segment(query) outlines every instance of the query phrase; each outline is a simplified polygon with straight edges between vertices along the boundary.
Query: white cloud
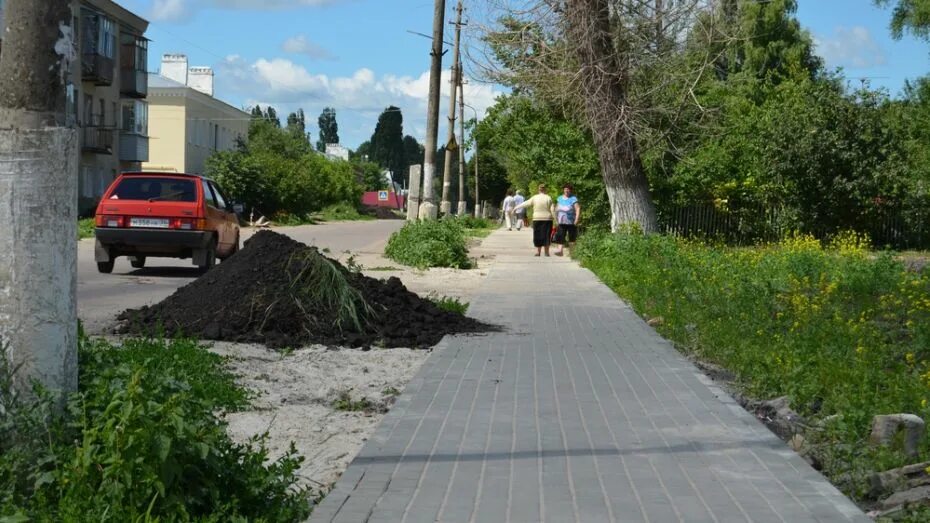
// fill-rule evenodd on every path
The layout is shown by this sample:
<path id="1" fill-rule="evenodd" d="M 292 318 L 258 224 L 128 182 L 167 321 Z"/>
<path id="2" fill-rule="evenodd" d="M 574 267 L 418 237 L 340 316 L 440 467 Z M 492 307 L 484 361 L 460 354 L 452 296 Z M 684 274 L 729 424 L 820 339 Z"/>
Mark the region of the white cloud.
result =
<path id="1" fill-rule="evenodd" d="M 187 17 L 188 13 L 187 9 L 187 4 L 185 0 L 155 0 L 150 15 L 153 21 L 180 21 Z"/>
<path id="2" fill-rule="evenodd" d="M 259 59 L 251 63 L 236 55 L 230 55 L 217 68 L 217 85 L 221 91 L 236 95 L 250 104 L 273 105 L 283 115 L 302 107 L 313 122 L 323 108 L 328 106 L 336 109 L 342 133 L 343 142 L 353 147 L 370 136 L 381 110 L 391 105 L 399 107 L 403 111 L 405 132 L 424 142 L 429 82 L 428 71 L 417 76 L 379 75 L 367 68 L 358 69 L 350 76 L 331 76 L 309 71 L 306 67 L 283 58 Z M 502 92 L 494 86 L 474 82 L 465 85 L 465 101 L 483 115 Z M 442 75 L 442 89 L 440 139 L 444 140 L 446 132 L 449 85 L 449 70 Z M 473 112 L 466 107 L 466 118 L 471 118 Z"/>
<path id="3" fill-rule="evenodd" d="M 175 22 L 188 18 L 201 9 L 207 7 L 218 9 L 247 10 L 281 10 L 312 7 L 323 7 L 353 0 L 155 0 L 150 15 L 153 20 Z"/>
<path id="4" fill-rule="evenodd" d="M 852 27 L 837 27 L 830 38 L 815 38 L 815 45 L 819 54 L 824 58 L 828 65 L 835 67 L 860 68 L 867 68 L 886 64 L 886 58 L 884 53 L 867 28 L 860 26 Z"/>
<path id="5" fill-rule="evenodd" d="M 310 41 L 306 36 L 301 34 L 286 40 L 282 45 L 282 50 L 288 53 L 306 55 L 313 59 L 322 60 L 333 59 L 336 57 L 326 49 Z"/>

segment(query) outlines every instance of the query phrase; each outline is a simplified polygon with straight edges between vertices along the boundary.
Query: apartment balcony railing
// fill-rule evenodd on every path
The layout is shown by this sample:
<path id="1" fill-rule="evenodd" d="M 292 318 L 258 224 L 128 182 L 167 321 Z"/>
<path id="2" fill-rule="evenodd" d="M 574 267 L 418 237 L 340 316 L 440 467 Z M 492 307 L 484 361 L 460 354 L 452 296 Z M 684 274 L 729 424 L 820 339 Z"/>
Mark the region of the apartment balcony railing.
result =
<path id="1" fill-rule="evenodd" d="M 124 68 L 121 69 L 121 80 L 120 89 L 122 96 L 130 98 L 146 98 L 147 94 L 147 81 L 148 77 L 146 72 L 133 68 Z"/>
<path id="2" fill-rule="evenodd" d="M 96 127 L 84 127 L 83 134 L 82 150 L 88 152 L 112 155 L 113 149 L 115 130 L 114 128 Z"/>
<path id="3" fill-rule="evenodd" d="M 121 130 L 120 135 L 119 160 L 126 162 L 149 162 L 149 140 L 147 136 Z"/>
<path id="4" fill-rule="evenodd" d="M 91 81 L 100 86 L 109 86 L 113 83 L 115 72 L 115 61 L 111 58 L 102 55 L 96 52 L 88 52 L 83 54 L 82 59 L 82 78 L 86 81 Z"/>

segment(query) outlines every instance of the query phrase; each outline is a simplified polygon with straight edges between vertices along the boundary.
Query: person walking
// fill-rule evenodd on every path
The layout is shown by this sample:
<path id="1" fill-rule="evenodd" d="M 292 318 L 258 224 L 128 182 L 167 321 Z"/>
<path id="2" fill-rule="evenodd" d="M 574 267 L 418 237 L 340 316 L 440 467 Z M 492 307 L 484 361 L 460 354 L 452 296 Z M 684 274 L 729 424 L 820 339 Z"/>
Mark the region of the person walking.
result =
<path id="1" fill-rule="evenodd" d="M 520 190 L 517 190 L 514 198 L 515 210 L 514 214 L 514 218 L 516 222 L 516 227 L 519 232 L 525 224 L 526 214 L 526 209 L 518 207 L 525 201 L 525 199 Z"/>
<path id="2" fill-rule="evenodd" d="M 554 254 L 557 256 L 563 256 L 566 244 L 572 249 L 577 238 L 577 225 L 580 219 L 581 208 L 577 198 L 573 193 L 573 187 L 570 183 L 563 186 L 563 194 L 558 197 L 556 204 L 556 217 L 558 228 L 556 235 L 556 242 L 559 243 L 559 250 Z"/>
<path id="3" fill-rule="evenodd" d="M 538 188 L 538 193 L 525 201 L 517 207 L 518 209 L 527 208 L 532 208 L 533 232 L 533 241 L 536 248 L 536 252 L 535 256 L 539 256 L 543 248 L 546 256 L 550 256 L 549 251 L 555 208 L 552 198 L 546 192 L 546 188 L 545 184 L 540 184 Z"/>
<path id="4" fill-rule="evenodd" d="M 508 231 L 512 230 L 513 214 L 515 205 L 514 201 L 513 190 L 508 188 L 505 199 L 503 200 L 502 209 L 506 223 Z"/>

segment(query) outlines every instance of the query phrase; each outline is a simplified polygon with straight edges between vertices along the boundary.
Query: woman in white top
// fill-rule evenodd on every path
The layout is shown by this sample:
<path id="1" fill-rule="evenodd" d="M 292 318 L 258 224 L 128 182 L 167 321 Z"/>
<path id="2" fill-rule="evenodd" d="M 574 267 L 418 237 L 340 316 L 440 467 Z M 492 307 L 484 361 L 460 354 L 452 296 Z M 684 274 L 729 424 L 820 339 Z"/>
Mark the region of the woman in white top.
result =
<path id="1" fill-rule="evenodd" d="M 512 230 L 513 216 L 515 204 L 512 189 L 508 189 L 506 195 L 505 199 L 503 200 L 502 209 L 506 222 L 507 227 L 509 231 Z"/>
<path id="2" fill-rule="evenodd" d="M 540 184 L 538 189 L 539 193 L 535 195 L 516 207 L 517 209 L 528 208 L 532 208 L 533 232 L 533 241 L 536 248 L 536 252 L 535 256 L 540 256 L 540 251 L 544 249 L 545 256 L 550 256 L 549 249 L 551 237 L 551 233 L 555 211 L 555 206 L 552 199 L 546 192 L 546 185 Z"/>

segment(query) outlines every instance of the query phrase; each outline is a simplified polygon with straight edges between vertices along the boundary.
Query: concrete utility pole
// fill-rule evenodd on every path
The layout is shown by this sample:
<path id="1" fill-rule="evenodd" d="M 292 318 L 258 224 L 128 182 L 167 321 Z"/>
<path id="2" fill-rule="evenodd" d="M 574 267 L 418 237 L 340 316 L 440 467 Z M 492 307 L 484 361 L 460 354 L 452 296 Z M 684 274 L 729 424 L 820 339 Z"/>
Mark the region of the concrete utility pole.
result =
<path id="1" fill-rule="evenodd" d="M 451 145 L 455 142 L 456 96 L 461 79 L 460 56 L 460 36 L 462 24 L 461 20 L 463 11 L 462 0 L 458 0 L 456 11 L 455 33 L 453 55 L 453 62 L 451 67 L 449 116 L 448 137 L 447 144 Z M 451 214 L 450 192 L 451 186 L 451 172 L 455 151 L 447 146 L 445 154 L 442 195 L 440 211 L 444 214 Z"/>
<path id="2" fill-rule="evenodd" d="M 465 191 L 465 163 L 464 148 L 465 144 L 464 111 L 464 100 L 463 77 L 461 65 L 460 64 L 458 90 L 459 88 L 459 123 L 460 127 L 459 156 L 459 199 L 457 211 L 457 216 L 466 216 L 467 210 Z"/>
<path id="3" fill-rule="evenodd" d="M 415 221 L 419 218 L 418 213 L 420 202 L 420 192 L 421 166 L 417 164 L 409 166 L 409 176 L 410 182 L 407 198 L 407 221 Z"/>
<path id="4" fill-rule="evenodd" d="M 65 393 L 77 388 L 76 244 L 77 232 L 77 134 L 66 114 L 66 86 L 72 62 L 76 55 L 69 0 L 6 0 L 4 25 L 0 29 L 3 40 L 0 56 L 0 224 L 0 344 L 15 372 L 14 381 L 16 392 L 27 397 L 31 396 L 31 382 L 35 380 L 61 399 Z"/>
<path id="5" fill-rule="evenodd" d="M 430 80 L 428 100 L 427 128 L 424 159 L 424 175 L 422 197 L 422 202 L 419 207 L 418 215 L 420 219 L 435 219 L 438 211 L 433 203 L 433 179 L 435 168 L 437 142 L 442 59 L 443 31 L 445 8 L 445 0 L 435 0 L 433 39 L 431 54 Z"/>
<path id="6" fill-rule="evenodd" d="M 475 192 L 475 205 L 474 214 L 475 218 L 481 218 L 481 205 L 479 197 L 479 173 L 478 162 L 479 158 L 478 153 L 478 142 L 477 131 L 479 120 L 477 110 L 472 106 L 468 104 L 463 104 L 471 109 L 475 116 L 475 132 L 473 133 L 474 139 L 474 154 L 475 172 L 474 176 Z"/>

